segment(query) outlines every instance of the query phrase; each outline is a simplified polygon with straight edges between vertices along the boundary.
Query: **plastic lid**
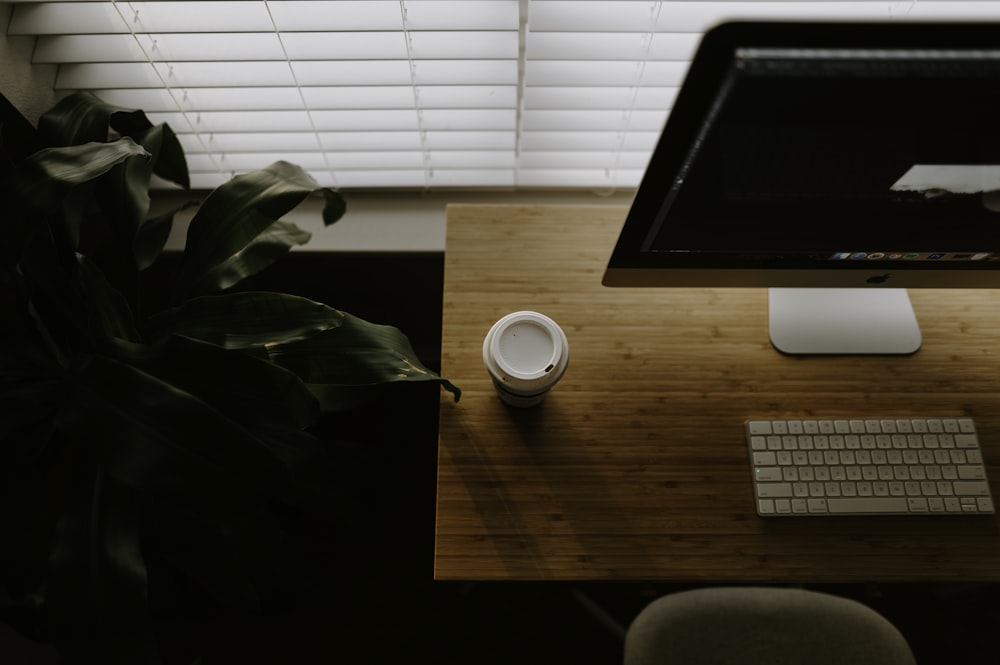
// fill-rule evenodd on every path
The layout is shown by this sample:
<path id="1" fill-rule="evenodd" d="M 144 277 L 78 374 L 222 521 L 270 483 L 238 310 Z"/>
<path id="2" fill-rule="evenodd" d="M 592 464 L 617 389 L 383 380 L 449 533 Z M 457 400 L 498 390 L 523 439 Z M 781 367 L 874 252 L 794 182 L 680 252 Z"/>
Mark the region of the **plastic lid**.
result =
<path id="1" fill-rule="evenodd" d="M 510 314 L 496 322 L 484 341 L 484 360 L 491 371 L 510 388 L 525 390 L 544 390 L 560 379 L 568 362 L 568 345 L 565 334 L 557 324 L 549 318 L 537 312 L 523 311 Z"/>

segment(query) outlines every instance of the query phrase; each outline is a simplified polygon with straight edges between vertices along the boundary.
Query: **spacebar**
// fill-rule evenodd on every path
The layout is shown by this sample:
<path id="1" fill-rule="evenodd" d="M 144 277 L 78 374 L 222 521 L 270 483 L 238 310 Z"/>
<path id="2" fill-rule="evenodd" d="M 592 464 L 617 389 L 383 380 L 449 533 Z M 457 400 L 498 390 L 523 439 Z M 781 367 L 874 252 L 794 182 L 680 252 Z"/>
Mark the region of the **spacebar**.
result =
<path id="1" fill-rule="evenodd" d="M 909 512 L 906 497 L 875 497 L 873 498 L 827 498 L 827 512 L 834 513 L 904 513 Z"/>

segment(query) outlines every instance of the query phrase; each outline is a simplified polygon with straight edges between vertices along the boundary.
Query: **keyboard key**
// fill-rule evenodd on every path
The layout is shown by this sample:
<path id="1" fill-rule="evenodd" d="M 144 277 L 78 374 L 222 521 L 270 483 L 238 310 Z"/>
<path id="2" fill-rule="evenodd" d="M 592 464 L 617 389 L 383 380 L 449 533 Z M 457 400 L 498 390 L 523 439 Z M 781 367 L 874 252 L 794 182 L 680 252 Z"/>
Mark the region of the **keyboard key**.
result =
<path id="1" fill-rule="evenodd" d="M 982 480 L 986 478 L 984 467 L 976 465 L 977 466 L 959 466 L 957 469 L 959 478 L 963 480 Z"/>
<path id="2" fill-rule="evenodd" d="M 757 482 L 762 482 L 779 481 L 783 480 L 782 475 L 782 471 L 780 467 L 759 467 L 755 469 Z"/>
<path id="3" fill-rule="evenodd" d="M 959 448 L 978 448 L 978 440 L 975 435 L 967 434 L 959 434 L 954 436 L 955 445 Z"/>
<path id="4" fill-rule="evenodd" d="M 775 454 L 772 452 L 754 452 L 752 455 L 753 462 L 755 466 L 773 466 L 777 463 Z"/>
<path id="5" fill-rule="evenodd" d="M 793 495 L 791 483 L 758 483 L 758 496 L 761 498 L 787 498 Z"/>
<path id="6" fill-rule="evenodd" d="M 907 498 L 881 497 L 859 497 L 855 498 L 831 498 L 827 500 L 829 511 L 840 513 L 860 513 L 864 514 L 877 513 L 904 513 L 909 512 Z"/>
<path id="7" fill-rule="evenodd" d="M 824 513 L 828 512 L 827 500 L 820 498 L 812 498 L 807 501 L 807 504 L 809 513 Z"/>
<path id="8" fill-rule="evenodd" d="M 975 513 L 978 509 L 978 504 L 977 500 L 971 497 L 962 497 L 960 501 L 963 513 Z"/>
<path id="9" fill-rule="evenodd" d="M 988 483 L 984 481 L 980 482 L 971 481 L 965 482 L 961 481 L 957 481 L 952 484 L 956 495 L 961 496 L 971 496 L 986 497 L 990 496 L 990 492 Z"/>

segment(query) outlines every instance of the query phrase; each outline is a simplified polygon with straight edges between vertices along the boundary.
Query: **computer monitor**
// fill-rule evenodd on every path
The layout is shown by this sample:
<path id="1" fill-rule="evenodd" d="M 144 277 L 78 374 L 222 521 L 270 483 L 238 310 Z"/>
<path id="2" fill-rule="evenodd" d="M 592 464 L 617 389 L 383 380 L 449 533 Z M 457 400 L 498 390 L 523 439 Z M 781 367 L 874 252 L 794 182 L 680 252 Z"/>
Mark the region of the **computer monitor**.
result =
<path id="1" fill-rule="evenodd" d="M 778 349 L 790 353 L 910 353 L 922 343 L 906 287 L 1000 288 L 1000 24 L 916 23 L 735 23 L 723 24 L 707 32 L 696 53 L 629 212 L 603 279 L 606 286 L 727 286 L 768 287 L 771 340 Z"/>

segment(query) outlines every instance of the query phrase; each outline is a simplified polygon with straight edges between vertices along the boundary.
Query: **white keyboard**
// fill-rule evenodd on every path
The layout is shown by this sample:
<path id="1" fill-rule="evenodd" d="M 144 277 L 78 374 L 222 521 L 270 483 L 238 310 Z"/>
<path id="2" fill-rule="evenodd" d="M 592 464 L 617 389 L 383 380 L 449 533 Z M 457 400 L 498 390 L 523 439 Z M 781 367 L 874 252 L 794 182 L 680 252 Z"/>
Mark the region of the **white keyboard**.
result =
<path id="1" fill-rule="evenodd" d="M 745 423 L 752 468 L 757 513 L 762 516 L 946 514 L 994 514 L 994 507 L 974 422 L 964 417 L 922 418 L 865 418 L 849 419 L 753 419 Z"/>

